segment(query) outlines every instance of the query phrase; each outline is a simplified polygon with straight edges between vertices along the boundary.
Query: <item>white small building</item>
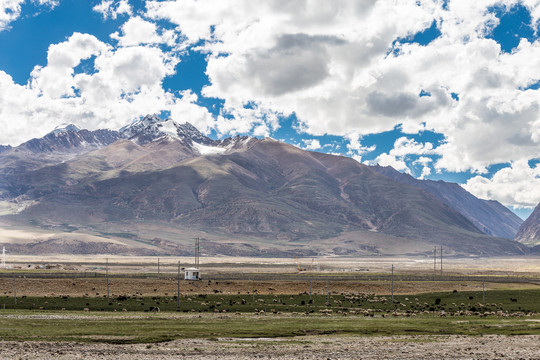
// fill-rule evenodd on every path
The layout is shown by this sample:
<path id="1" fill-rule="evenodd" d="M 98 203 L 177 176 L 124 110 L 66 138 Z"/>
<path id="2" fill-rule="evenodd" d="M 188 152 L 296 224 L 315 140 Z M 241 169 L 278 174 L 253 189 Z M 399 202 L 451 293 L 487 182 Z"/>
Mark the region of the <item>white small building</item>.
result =
<path id="1" fill-rule="evenodd" d="M 199 268 L 186 268 L 185 271 L 185 280 L 201 280 Z"/>

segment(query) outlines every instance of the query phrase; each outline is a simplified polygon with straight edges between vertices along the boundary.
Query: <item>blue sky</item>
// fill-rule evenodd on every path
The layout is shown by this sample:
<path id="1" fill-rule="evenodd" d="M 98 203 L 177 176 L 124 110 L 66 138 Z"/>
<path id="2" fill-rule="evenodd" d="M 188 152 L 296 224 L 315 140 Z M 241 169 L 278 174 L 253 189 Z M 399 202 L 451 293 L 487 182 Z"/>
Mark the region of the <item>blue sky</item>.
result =
<path id="1" fill-rule="evenodd" d="M 214 138 L 240 134 L 272 137 L 306 149 L 350 156 L 364 163 L 388 165 L 417 178 L 457 182 L 479 197 L 501 201 L 524 219 L 540 201 L 540 59 L 538 36 L 539 2 L 529 1 L 432 1 L 402 2 L 365 0 L 325 2 L 300 1 L 287 5 L 273 0 L 256 7 L 251 1 L 141 1 L 15 0 L 0 7 L 0 143 L 16 145 L 33 137 L 42 136 L 60 123 L 74 123 L 83 128 L 117 128 L 148 113 L 161 113 L 179 122 L 189 121 Z"/>

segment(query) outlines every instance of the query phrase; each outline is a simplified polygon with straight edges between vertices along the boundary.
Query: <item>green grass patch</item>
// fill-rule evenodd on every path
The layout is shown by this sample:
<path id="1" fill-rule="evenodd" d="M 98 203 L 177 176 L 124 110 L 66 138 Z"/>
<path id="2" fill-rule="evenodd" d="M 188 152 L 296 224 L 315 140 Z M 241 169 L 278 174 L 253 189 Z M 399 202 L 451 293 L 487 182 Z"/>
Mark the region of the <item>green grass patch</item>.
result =
<path id="1" fill-rule="evenodd" d="M 540 334 L 540 323 L 532 323 L 524 319 L 510 319 L 501 323 L 501 319 L 471 318 L 467 322 L 444 318 L 434 318 L 427 316 L 416 318 L 391 318 L 335 317 L 316 316 L 300 317 L 244 316 L 220 316 L 210 315 L 196 316 L 182 315 L 170 317 L 164 315 L 123 317 L 110 315 L 99 317 L 84 315 L 73 319 L 63 318 L 34 317 L 27 312 L 14 317 L 0 317 L 0 336 L 3 340 L 26 341 L 63 341 L 125 343 L 151 343 L 190 338 L 200 338 L 218 340 L 222 338 L 244 338 L 293 338 L 298 336 L 335 334 L 351 336 L 414 335 L 483 335 L 490 334 L 509 335 Z"/>
<path id="2" fill-rule="evenodd" d="M 202 338 L 217 341 L 221 338 L 254 338 L 289 338 L 294 341 L 295 337 L 313 335 L 341 335 L 364 336 L 389 335 L 540 335 L 540 290 L 527 289 L 523 290 L 500 290 L 487 292 L 483 302 L 481 292 L 451 292 L 396 296 L 393 304 L 388 296 L 349 294 L 312 295 L 310 302 L 309 294 L 285 295 L 257 295 L 247 294 L 227 295 L 221 294 L 181 296 L 179 309 L 176 296 L 146 296 L 130 295 L 118 296 L 52 297 L 18 297 L 16 305 L 12 296 L 0 296 L 0 339 L 8 340 L 100 342 L 117 343 L 152 343 L 187 338 Z M 510 317 L 495 315 L 484 316 L 485 312 L 509 314 L 537 313 L 531 317 Z M 328 309 L 332 309 L 331 316 L 322 315 Z M 402 316 L 392 316 L 397 309 Z M 153 309 L 158 307 L 161 311 L 154 314 Z M 440 317 L 443 309 L 448 316 Z M 350 313 L 360 311 L 355 316 Z"/>
<path id="3" fill-rule="evenodd" d="M 486 292 L 484 297 L 481 291 L 428 293 L 424 294 L 395 296 L 393 304 L 390 296 L 380 296 L 356 294 L 339 294 L 333 293 L 328 296 L 314 293 L 311 297 L 306 293 L 291 295 L 261 295 L 243 294 L 231 295 L 219 294 L 180 295 L 180 307 L 175 295 L 164 296 L 112 295 L 108 298 L 105 294 L 91 294 L 81 297 L 60 296 L 42 297 L 18 297 L 16 305 L 13 297 L 8 295 L 0 297 L 0 309 L 41 310 L 60 310 L 81 311 L 86 308 L 95 312 L 127 311 L 132 312 L 152 312 L 154 308 L 159 308 L 161 312 L 234 313 L 252 313 L 256 312 L 273 313 L 318 313 L 324 309 L 331 309 L 333 314 L 341 313 L 346 314 L 357 311 L 367 311 L 369 315 L 389 315 L 396 310 L 402 313 L 439 313 L 443 311 L 449 315 L 465 312 L 480 314 L 495 312 L 522 313 L 540 313 L 540 289 L 526 289 L 522 290 L 499 290 Z"/>

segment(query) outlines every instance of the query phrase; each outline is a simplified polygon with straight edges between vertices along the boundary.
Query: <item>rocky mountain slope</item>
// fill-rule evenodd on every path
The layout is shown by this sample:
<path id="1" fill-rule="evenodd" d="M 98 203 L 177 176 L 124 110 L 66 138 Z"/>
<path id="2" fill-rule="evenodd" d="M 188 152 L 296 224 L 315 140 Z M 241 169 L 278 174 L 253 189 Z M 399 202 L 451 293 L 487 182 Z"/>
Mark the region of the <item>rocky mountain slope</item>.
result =
<path id="1" fill-rule="evenodd" d="M 515 240 L 524 244 L 531 245 L 540 245 L 540 204 L 538 204 L 533 212 L 521 226 L 519 230 L 516 235 Z"/>
<path id="2" fill-rule="evenodd" d="M 25 185 L 19 182 L 19 178 L 30 171 L 37 170 L 46 166 L 58 164 L 90 151 L 102 148 L 111 144 L 122 138 L 122 136 L 119 132 L 110 130 L 98 130 L 94 131 L 82 130 L 78 128 L 74 125 L 70 124 L 57 128 L 42 138 L 30 140 L 14 148 L 10 146 L 4 147 L 4 151 L 0 151 L 0 200 L 4 198 L 12 198 L 11 193 L 16 193 L 21 191 L 20 187 Z"/>
<path id="3" fill-rule="evenodd" d="M 29 151 L 35 153 L 79 154 L 104 147 L 118 140 L 122 137 L 119 132 L 110 130 L 99 130 L 91 131 L 79 128 L 72 124 L 57 128 L 42 138 L 30 140 L 17 147 L 17 151 Z"/>
<path id="4" fill-rule="evenodd" d="M 449 206 L 467 218 L 480 230 L 488 235 L 510 239 L 514 238 L 521 225 L 524 221 L 497 201 L 479 199 L 455 183 L 448 183 L 443 181 L 421 180 L 416 179 L 409 175 L 401 173 L 390 167 L 373 166 L 373 169 L 379 173 L 387 176 L 401 183 L 411 185 L 429 192 Z"/>
<path id="5" fill-rule="evenodd" d="M 182 124 L 149 116 L 122 128 L 119 132 L 101 133 L 92 132 L 93 138 L 84 138 L 84 142 L 95 144 L 97 150 L 82 152 L 93 148 L 82 143 L 83 130 L 67 128 L 32 142 L 47 145 L 33 146 L 23 145 L 0 154 L 0 167 L 11 170 L 0 173 L 0 198 L 6 203 L 17 205 L 10 215 L 0 217 L 1 221 L 69 232 L 86 231 L 95 236 L 130 239 L 135 243 L 155 246 L 157 253 L 169 252 L 193 234 L 203 234 L 208 239 L 206 251 L 228 254 L 259 255 L 328 253 L 339 254 L 429 253 L 433 245 L 443 245 L 449 253 L 490 255 L 524 253 L 528 249 L 516 242 L 486 235 L 471 221 L 429 191 L 397 181 L 349 158 L 306 151 L 274 140 L 238 137 L 212 141 L 188 123 Z M 31 160 L 23 155 L 34 151 L 48 154 L 41 163 L 33 156 Z M 53 144 L 53 136 L 57 136 L 59 144 Z M 70 160 L 59 155 L 70 153 Z M 27 161 L 31 166 L 19 165 Z"/>

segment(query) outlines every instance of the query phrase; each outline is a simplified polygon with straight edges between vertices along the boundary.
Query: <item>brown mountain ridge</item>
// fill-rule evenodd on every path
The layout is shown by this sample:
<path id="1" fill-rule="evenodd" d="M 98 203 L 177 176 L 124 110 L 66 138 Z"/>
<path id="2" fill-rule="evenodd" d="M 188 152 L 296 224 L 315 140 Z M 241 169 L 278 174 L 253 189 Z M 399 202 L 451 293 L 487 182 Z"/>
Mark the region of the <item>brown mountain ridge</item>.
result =
<path id="1" fill-rule="evenodd" d="M 429 253 L 435 245 L 443 245 L 449 254 L 499 255 L 527 253 L 528 249 L 515 241 L 489 236 L 480 231 L 470 220 L 426 190 L 399 182 L 349 158 L 308 151 L 271 139 L 239 137 L 218 141 L 207 138 L 189 124 L 180 125 L 155 118 L 145 118 L 134 128 L 120 131 L 121 139 L 92 151 L 78 153 L 67 160 L 55 163 L 48 157 L 42 166 L 16 167 L 17 160 L 6 161 L 17 148 L 7 150 L 0 154 L 0 169 L 7 165 L 11 170 L 0 175 L 0 197 L 5 203 L 16 204 L 17 210 L 0 218 L 0 222 L 20 226 L 33 226 L 63 232 L 81 232 L 117 240 L 131 239 L 127 248 L 144 244 L 144 253 L 169 254 L 182 253 L 194 235 L 207 239 L 207 253 L 231 255 L 290 255 L 339 254 L 344 255 Z M 170 132 L 172 124 L 178 131 Z"/>

